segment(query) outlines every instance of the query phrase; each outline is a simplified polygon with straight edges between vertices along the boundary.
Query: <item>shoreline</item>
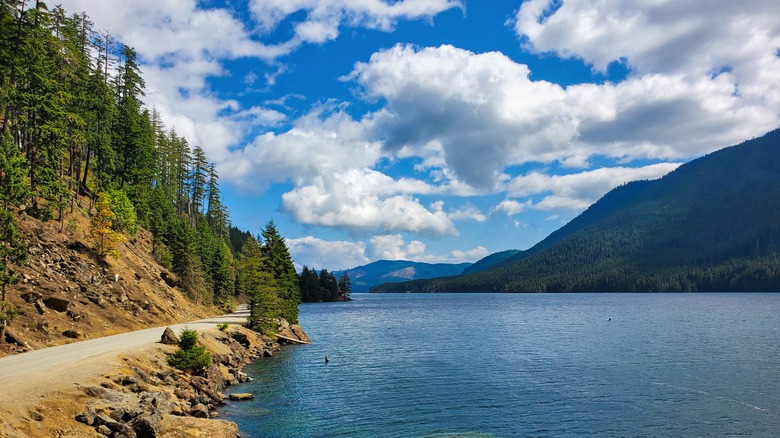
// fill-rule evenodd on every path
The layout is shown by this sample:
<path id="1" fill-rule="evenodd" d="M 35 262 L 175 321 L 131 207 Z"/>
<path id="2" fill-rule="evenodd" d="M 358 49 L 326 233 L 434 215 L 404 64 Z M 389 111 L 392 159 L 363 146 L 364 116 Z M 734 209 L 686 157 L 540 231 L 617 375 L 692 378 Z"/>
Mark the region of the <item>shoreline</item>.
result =
<path id="1" fill-rule="evenodd" d="M 167 364 L 167 356 L 177 350 L 179 346 L 157 342 L 111 356 L 95 358 L 65 369 L 57 375 L 39 375 L 34 387 L 20 389 L 0 400 L 0 416 L 3 420 L 0 437 L 26 436 L 32 438 L 57 436 L 84 437 L 106 436 L 117 437 L 151 436 L 173 438 L 183 438 L 204 436 L 236 438 L 239 429 L 235 423 L 218 418 L 217 409 L 228 399 L 220 392 L 226 387 L 249 381 L 242 368 L 255 360 L 273 355 L 284 344 L 234 323 L 224 332 L 217 329 L 215 324 L 204 330 L 199 330 L 199 341 L 211 354 L 211 365 L 202 376 L 189 376 Z M 302 328 L 281 321 L 278 328 L 281 334 L 305 337 Z M 157 335 L 158 339 L 164 333 L 162 327 Z"/>

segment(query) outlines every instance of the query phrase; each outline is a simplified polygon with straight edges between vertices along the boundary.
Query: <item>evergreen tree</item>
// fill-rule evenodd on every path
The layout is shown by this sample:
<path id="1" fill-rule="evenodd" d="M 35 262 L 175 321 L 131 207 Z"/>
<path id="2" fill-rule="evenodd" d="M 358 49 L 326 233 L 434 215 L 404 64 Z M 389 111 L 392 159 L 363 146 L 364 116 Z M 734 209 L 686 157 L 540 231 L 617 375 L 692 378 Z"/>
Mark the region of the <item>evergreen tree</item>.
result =
<path id="1" fill-rule="evenodd" d="M 238 265 L 238 278 L 241 292 L 250 297 L 250 313 L 248 321 L 250 328 L 254 328 L 268 334 L 274 329 L 273 320 L 279 316 L 278 311 L 281 304 L 277 292 L 279 288 L 277 280 L 271 272 L 265 268 L 267 264 L 262 248 L 255 238 L 249 237 L 242 246 Z"/>
<path id="2" fill-rule="evenodd" d="M 18 265 L 24 263 L 28 257 L 27 246 L 21 239 L 16 228 L 14 216 L 6 209 L 0 206 L 0 342 L 4 342 L 6 327 L 16 314 L 16 310 L 12 304 L 7 299 L 7 286 L 18 282 L 18 278 L 10 267 L 10 262 Z"/>
<path id="3" fill-rule="evenodd" d="M 278 288 L 278 295 L 282 302 L 283 308 L 281 316 L 292 324 L 298 323 L 298 306 L 300 303 L 300 296 L 298 288 L 298 279 L 294 264 L 284 240 L 279 233 L 272 219 L 262 231 L 263 242 L 262 251 L 265 261 L 267 270 L 272 274 L 277 283 Z"/>
<path id="4" fill-rule="evenodd" d="M 319 275 L 320 297 L 321 301 L 335 301 L 339 294 L 338 282 L 333 274 L 327 271 L 327 269 L 321 270 Z"/>
<path id="5" fill-rule="evenodd" d="M 345 272 L 338 278 L 338 286 L 339 296 L 344 299 L 349 300 L 351 295 L 351 281 L 349 276 L 347 272 Z"/>
<path id="6" fill-rule="evenodd" d="M 24 201 L 29 195 L 29 186 L 26 181 L 26 174 L 27 164 L 25 160 L 14 143 L 10 133 L 6 132 L 0 136 L 0 201 L 2 201 L 2 207 L 7 209 L 11 206 L 15 206 Z"/>

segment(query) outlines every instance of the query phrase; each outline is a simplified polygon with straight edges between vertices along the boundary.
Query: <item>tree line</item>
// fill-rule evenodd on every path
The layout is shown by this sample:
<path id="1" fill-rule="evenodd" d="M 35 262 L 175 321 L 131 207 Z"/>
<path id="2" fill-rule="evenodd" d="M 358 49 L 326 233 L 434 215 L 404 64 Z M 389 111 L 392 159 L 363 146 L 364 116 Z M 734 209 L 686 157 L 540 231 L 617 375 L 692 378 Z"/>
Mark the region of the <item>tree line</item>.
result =
<path id="1" fill-rule="evenodd" d="M 351 299 L 352 286 L 349 275 L 345 272 L 338 277 L 324 269 L 319 272 L 304 265 L 299 278 L 300 293 L 302 302 L 322 302 L 347 301 Z"/>
<path id="2" fill-rule="evenodd" d="M 60 5 L 51 10 L 41 0 L 0 0 L 0 243 L 1 329 L 16 313 L 6 296 L 6 286 L 18 281 L 11 268 L 26 260 L 26 247 L 17 230 L 14 211 L 44 220 L 58 220 L 62 231 L 70 214 L 80 214 L 82 200 L 88 199 L 87 213 L 92 217 L 90 233 L 97 256 L 121 256 L 117 243 L 135 234 L 139 225 L 153 233 L 153 258 L 177 275 L 190 298 L 198 302 L 232 308 L 236 296 L 250 299 L 252 324 L 266 328 L 273 318 L 282 317 L 297 323 L 300 298 L 297 275 L 286 244 L 271 220 L 257 236 L 232 228 L 227 207 L 223 203 L 215 164 L 208 162 L 202 146 L 192 146 L 172 127 L 167 129 L 158 111 L 143 106 L 145 84 L 135 50 L 117 40 L 110 32 L 97 32 L 86 13 L 68 15 Z"/>

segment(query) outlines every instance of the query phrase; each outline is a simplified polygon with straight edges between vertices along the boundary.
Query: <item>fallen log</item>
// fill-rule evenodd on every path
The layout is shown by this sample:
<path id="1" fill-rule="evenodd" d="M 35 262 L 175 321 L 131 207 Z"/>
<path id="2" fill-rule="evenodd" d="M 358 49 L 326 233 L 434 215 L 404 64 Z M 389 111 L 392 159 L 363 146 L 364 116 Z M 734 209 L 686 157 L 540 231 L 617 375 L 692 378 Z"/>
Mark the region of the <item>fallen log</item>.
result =
<path id="1" fill-rule="evenodd" d="M 276 334 L 277 340 L 287 341 L 286 342 L 298 344 L 308 344 L 309 342 L 302 341 L 302 340 L 282 335 Z"/>
<path id="2" fill-rule="evenodd" d="M 210 398 L 219 405 L 225 405 L 224 396 L 221 394 L 212 390 L 205 386 L 183 375 L 180 375 L 180 378 Z"/>

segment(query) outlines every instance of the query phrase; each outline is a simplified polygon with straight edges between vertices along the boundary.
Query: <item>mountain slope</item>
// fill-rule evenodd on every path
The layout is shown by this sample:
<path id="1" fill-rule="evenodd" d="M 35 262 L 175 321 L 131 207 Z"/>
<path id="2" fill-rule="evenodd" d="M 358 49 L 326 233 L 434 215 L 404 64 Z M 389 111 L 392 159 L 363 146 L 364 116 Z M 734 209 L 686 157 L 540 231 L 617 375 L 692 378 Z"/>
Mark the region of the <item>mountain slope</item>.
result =
<path id="1" fill-rule="evenodd" d="M 718 151 L 684 165 L 659 180 L 635 182 L 616 188 L 572 221 L 527 251 L 507 260 L 503 265 L 473 275 L 379 287 L 377 291 L 619 291 L 780 290 L 780 130 L 775 130 L 762 137 Z"/>
<path id="2" fill-rule="evenodd" d="M 479 260 L 465 269 L 462 274 L 471 274 L 483 271 L 499 265 L 503 264 L 508 260 L 518 255 L 522 255 L 525 251 L 517 250 L 507 250 L 505 251 L 497 252 L 489 255 Z"/>
<path id="3" fill-rule="evenodd" d="M 337 278 L 345 271 L 350 277 L 353 292 L 366 292 L 372 286 L 389 282 L 397 282 L 438 277 L 454 276 L 461 274 L 471 263 L 451 264 L 433 264 L 399 260 L 381 260 L 366 265 L 357 267 L 344 271 L 333 272 Z"/>

